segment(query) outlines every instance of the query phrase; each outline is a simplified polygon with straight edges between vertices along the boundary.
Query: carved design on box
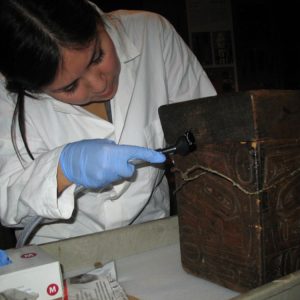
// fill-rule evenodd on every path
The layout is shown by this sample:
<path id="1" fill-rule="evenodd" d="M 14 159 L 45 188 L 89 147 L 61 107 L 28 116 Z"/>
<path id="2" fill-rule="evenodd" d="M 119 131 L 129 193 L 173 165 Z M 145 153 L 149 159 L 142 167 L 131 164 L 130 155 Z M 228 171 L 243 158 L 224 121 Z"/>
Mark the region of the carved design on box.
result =
<path id="1" fill-rule="evenodd" d="M 297 176 L 290 181 L 282 185 L 282 187 L 278 190 L 276 200 L 276 205 L 275 209 L 278 222 L 279 235 L 282 241 L 287 241 L 291 242 L 295 240 L 300 248 L 300 176 Z"/>
<path id="2" fill-rule="evenodd" d="M 268 195 L 270 199 L 270 212 L 267 216 L 270 218 L 269 223 L 271 223 L 266 229 L 266 236 L 271 235 L 270 240 L 273 239 L 272 243 L 273 247 L 272 251 L 280 251 L 287 248 L 300 245 L 300 207 L 299 203 L 300 197 L 300 177 L 297 176 L 284 183 L 280 186 L 273 192 Z"/>
<path id="3" fill-rule="evenodd" d="M 215 174 L 207 172 L 196 180 L 188 182 L 177 195 L 178 202 L 182 259 L 184 267 L 189 271 L 229 287 L 234 287 L 233 282 L 237 284 L 240 290 L 255 287 L 299 268 L 300 219 L 300 172 L 290 173 L 300 167 L 300 145 L 282 145 L 241 143 L 226 145 L 211 145 L 203 146 L 187 159 L 176 157 L 176 166 L 184 170 L 198 164 L 208 167 L 228 176 L 235 182 L 241 185 L 248 193 L 243 192 L 227 180 Z M 182 180 L 177 173 L 176 181 L 179 185 Z M 260 189 L 265 189 L 262 193 Z"/>
<path id="4" fill-rule="evenodd" d="M 212 170 L 216 171 L 216 173 L 223 175 L 223 181 L 220 182 L 226 181 L 226 177 L 233 181 L 231 182 L 237 183 L 246 191 L 250 194 L 256 192 L 258 188 L 257 183 L 257 161 L 257 152 L 252 148 L 250 143 L 238 143 L 236 144 L 210 145 L 202 146 L 188 158 L 191 158 L 183 164 L 183 169 L 187 170 L 194 167 L 201 166 L 206 167 Z M 200 167 L 188 175 L 192 176 L 202 171 Z M 176 160 L 176 166 L 179 166 L 182 158 L 178 157 Z M 208 171 L 204 177 L 211 172 Z"/>
<path id="5" fill-rule="evenodd" d="M 298 143 L 294 144 L 272 145 L 265 145 L 264 150 L 264 183 L 267 185 L 271 185 L 276 182 L 282 178 L 289 177 L 291 173 L 297 170 L 300 166 L 300 146 Z"/>
<path id="6" fill-rule="evenodd" d="M 257 155 L 255 150 L 250 147 L 248 143 L 244 145 L 238 145 L 234 147 L 233 152 L 230 158 L 233 161 L 229 164 L 231 164 L 236 176 L 235 177 L 237 182 L 243 185 L 249 186 L 254 184 L 256 179 L 255 176 L 255 172 L 256 168 L 255 159 Z"/>
<path id="7" fill-rule="evenodd" d="M 182 191 L 183 196 L 178 195 L 180 217 L 185 219 L 181 221 L 186 225 L 181 230 L 185 240 L 194 242 L 182 243 L 184 260 L 197 260 L 197 264 L 207 268 L 208 260 L 203 263 L 203 257 L 209 258 L 213 260 L 217 259 L 221 255 L 231 261 L 238 260 L 244 260 L 244 265 L 256 263 L 252 258 L 257 255 L 257 250 L 254 242 L 257 238 L 257 232 L 255 226 L 249 226 L 249 222 L 254 225 L 257 209 L 251 204 L 251 197 L 238 192 L 232 188 L 232 184 L 216 176 L 207 173 L 196 181 L 188 184 Z M 228 151 L 228 147 L 212 149 L 207 152 L 198 153 L 193 159 L 193 163 L 199 163 L 200 159 L 204 161 L 213 161 L 215 166 L 219 166 L 221 170 L 229 175 L 243 178 L 243 181 L 248 183 L 253 181 L 253 176 L 246 178 L 243 173 L 244 169 L 238 175 L 235 175 L 234 169 L 231 165 L 232 160 L 237 162 L 246 154 L 237 151 L 239 157 L 231 159 L 233 151 Z M 222 156 L 222 163 L 213 159 Z M 249 165 L 253 165 L 252 156 L 249 160 Z M 231 273 L 230 277 L 232 277 L 232 272 L 227 267 L 227 272 Z M 194 245 L 202 245 L 200 250 Z M 251 221 L 245 213 L 250 214 Z M 193 265 L 196 261 L 190 261 Z M 216 270 L 216 274 L 221 272 Z M 242 197 L 244 201 L 240 201 Z M 249 157 L 249 151 L 247 153 Z"/>
<path id="8" fill-rule="evenodd" d="M 285 249 L 297 246 L 300 247 L 300 173 L 297 173 L 293 176 L 288 176 L 300 167 L 300 149 L 299 144 L 290 145 L 286 144 L 277 146 L 277 145 L 266 147 L 265 152 L 265 168 L 266 170 L 265 183 L 270 184 L 281 178 L 288 178 L 276 186 L 276 188 L 268 193 L 268 204 L 265 219 L 266 227 L 265 234 L 273 247 L 268 246 L 271 252 L 279 252 Z"/>

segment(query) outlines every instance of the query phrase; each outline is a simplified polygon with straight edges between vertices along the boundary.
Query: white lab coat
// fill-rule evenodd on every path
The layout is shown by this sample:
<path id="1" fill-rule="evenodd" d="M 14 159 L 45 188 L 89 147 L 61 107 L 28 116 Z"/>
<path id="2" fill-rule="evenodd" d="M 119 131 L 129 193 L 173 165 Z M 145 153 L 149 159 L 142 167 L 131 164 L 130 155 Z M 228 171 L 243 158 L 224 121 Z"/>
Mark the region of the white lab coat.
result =
<path id="1" fill-rule="evenodd" d="M 24 159 L 22 167 L 14 151 L 11 140 L 10 129 L 16 95 L 9 95 L 5 89 L 3 79 L 0 85 L 0 183 L 1 195 L 0 202 L 0 215 L 2 223 L 7 226 L 20 226 L 31 220 L 31 217 L 39 215 L 49 219 L 61 221 L 43 225 L 36 233 L 32 243 L 42 243 L 95 232 L 127 225 L 136 217 L 150 199 L 146 208 L 136 222 L 140 222 L 165 217 L 169 212 L 168 188 L 165 179 L 155 190 L 151 198 L 151 193 L 163 173 L 154 167 L 139 168 L 132 180 L 116 185 L 110 190 L 99 192 L 89 191 L 74 202 L 74 185 L 70 186 L 57 199 L 57 190 L 56 171 L 61 150 L 66 143 L 84 139 L 107 138 L 115 140 L 117 143 L 144 146 L 152 148 L 160 148 L 164 146 L 164 138 L 158 114 L 158 107 L 168 103 L 215 95 L 215 90 L 199 63 L 173 28 L 163 17 L 152 13 L 127 11 L 118 11 L 104 16 L 108 32 L 114 42 L 121 64 L 121 69 L 118 92 L 111 101 L 112 123 L 103 120 L 80 107 L 66 104 L 56 100 L 45 94 L 36 95 L 39 99 L 25 98 L 27 140 L 35 159 L 31 162 L 17 133 L 18 145 Z"/>

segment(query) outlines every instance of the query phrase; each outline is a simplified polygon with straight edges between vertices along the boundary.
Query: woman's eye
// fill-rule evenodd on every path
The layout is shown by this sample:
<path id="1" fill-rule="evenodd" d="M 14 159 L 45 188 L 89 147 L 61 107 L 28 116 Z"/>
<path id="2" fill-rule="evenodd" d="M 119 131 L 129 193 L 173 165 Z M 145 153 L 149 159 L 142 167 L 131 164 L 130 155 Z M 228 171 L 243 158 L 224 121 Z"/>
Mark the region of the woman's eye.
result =
<path id="1" fill-rule="evenodd" d="M 101 50 L 100 50 L 96 56 L 94 58 L 92 62 L 92 64 L 97 64 L 101 62 L 103 58 L 104 54 Z"/>
<path id="2" fill-rule="evenodd" d="M 71 93 L 75 92 L 76 88 L 77 90 L 78 83 L 77 82 L 65 88 L 64 91 L 66 93 Z"/>

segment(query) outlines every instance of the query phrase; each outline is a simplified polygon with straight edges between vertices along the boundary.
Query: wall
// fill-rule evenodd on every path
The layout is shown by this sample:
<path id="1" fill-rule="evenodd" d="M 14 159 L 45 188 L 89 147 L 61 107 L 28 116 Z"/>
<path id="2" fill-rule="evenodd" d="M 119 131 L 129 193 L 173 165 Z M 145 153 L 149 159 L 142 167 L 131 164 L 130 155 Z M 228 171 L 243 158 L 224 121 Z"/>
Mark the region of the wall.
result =
<path id="1" fill-rule="evenodd" d="M 232 0 L 233 29 L 234 29 L 239 87 L 241 90 L 265 88 L 270 89 L 300 89 L 300 39 L 298 38 L 299 18 L 299 11 L 296 7 L 297 2 L 291 1 L 280 2 L 268 0 L 245 0 L 241 1 L 237 0 Z"/>
<path id="2" fill-rule="evenodd" d="M 230 0 L 186 0 L 187 12 L 187 19 L 189 34 L 189 44 L 201 63 L 219 94 L 236 91 L 238 90 L 238 84 L 236 66 L 234 39 L 232 24 L 231 4 Z"/>

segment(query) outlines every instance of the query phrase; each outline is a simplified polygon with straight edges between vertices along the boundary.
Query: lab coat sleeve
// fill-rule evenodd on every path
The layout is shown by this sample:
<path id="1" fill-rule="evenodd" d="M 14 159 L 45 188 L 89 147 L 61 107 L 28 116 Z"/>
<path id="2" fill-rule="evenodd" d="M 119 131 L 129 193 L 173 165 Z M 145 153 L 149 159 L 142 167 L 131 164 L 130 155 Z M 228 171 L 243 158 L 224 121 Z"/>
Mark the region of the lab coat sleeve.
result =
<path id="1" fill-rule="evenodd" d="M 57 182 L 56 175 L 59 158 L 62 147 L 58 147 L 48 151 L 39 137 L 34 135 L 34 131 L 30 123 L 26 120 L 28 135 L 28 141 L 34 156 L 36 160 L 32 161 L 27 154 L 19 135 L 17 133 L 17 141 L 18 147 L 24 160 L 22 166 L 15 152 L 11 141 L 10 132 L 10 126 L 14 105 L 10 99 L 3 99 L 3 93 L 0 93 L 1 108 L 0 113 L 0 192 L 0 216 L 2 224 L 6 226 L 23 226 L 33 217 L 38 215 L 48 219 L 69 219 L 74 208 L 74 198 L 73 194 L 75 187 L 71 186 L 62 193 L 58 199 L 57 194 Z"/>
<path id="2" fill-rule="evenodd" d="M 183 40 L 177 33 L 173 27 L 169 22 L 162 18 L 162 35 L 163 53 L 165 64 L 165 69 L 167 85 L 169 96 L 169 100 L 171 103 L 205 97 L 214 96 L 216 95 L 216 91 L 200 63 L 192 52 Z"/>

